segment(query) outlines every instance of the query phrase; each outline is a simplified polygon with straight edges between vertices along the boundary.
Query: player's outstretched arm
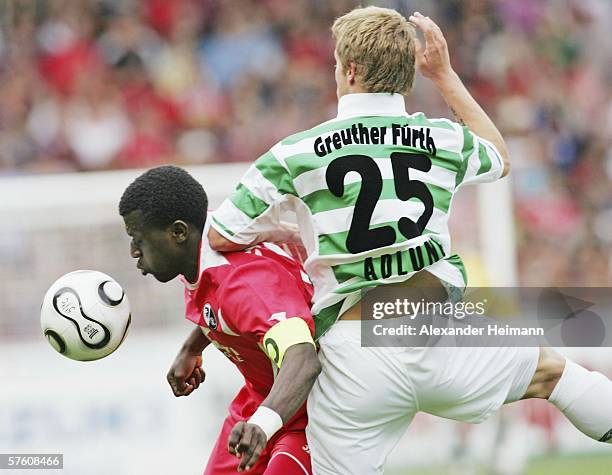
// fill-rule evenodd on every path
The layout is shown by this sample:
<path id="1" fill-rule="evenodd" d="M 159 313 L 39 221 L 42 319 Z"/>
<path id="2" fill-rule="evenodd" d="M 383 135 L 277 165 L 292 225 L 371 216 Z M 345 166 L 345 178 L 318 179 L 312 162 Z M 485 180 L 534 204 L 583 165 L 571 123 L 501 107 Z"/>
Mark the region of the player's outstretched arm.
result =
<path id="1" fill-rule="evenodd" d="M 447 43 L 438 25 L 429 18 L 416 12 L 409 19 L 423 33 L 425 41 L 424 47 L 417 38 L 416 43 L 416 62 L 420 73 L 432 81 L 456 117 L 458 121 L 467 126 L 472 132 L 494 144 L 501 155 L 504 162 L 503 176 L 508 174 L 510 167 L 510 157 L 504 139 L 495 125 L 484 111 L 471 95 L 451 66 Z"/>
<path id="2" fill-rule="evenodd" d="M 167 380 L 171 387 L 173 392 L 176 397 L 187 396 L 193 392 L 205 380 L 205 374 L 202 368 L 202 352 L 210 342 L 202 332 L 200 328 L 195 328 L 186 340 L 176 357 L 167 375 Z"/>
<path id="3" fill-rule="evenodd" d="M 248 470 L 256 463 L 268 440 L 282 425 L 286 424 L 304 403 L 321 369 L 315 348 L 312 343 L 299 343 L 288 348 L 285 352 L 281 367 L 269 394 L 249 421 L 237 423 L 230 435 L 228 446 L 230 453 L 238 455 L 241 459 L 238 467 L 238 471 Z"/>

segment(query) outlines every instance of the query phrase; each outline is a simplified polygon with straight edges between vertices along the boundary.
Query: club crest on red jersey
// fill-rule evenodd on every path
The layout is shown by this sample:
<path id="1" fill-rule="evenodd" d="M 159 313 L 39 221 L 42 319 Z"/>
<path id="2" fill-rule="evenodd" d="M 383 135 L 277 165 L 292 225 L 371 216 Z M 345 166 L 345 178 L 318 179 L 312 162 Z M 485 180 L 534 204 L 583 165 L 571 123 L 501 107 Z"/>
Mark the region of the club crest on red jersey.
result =
<path id="1" fill-rule="evenodd" d="M 203 308 L 203 317 L 206 324 L 211 330 L 216 330 L 218 325 L 216 316 L 214 312 L 210 303 L 206 303 Z"/>

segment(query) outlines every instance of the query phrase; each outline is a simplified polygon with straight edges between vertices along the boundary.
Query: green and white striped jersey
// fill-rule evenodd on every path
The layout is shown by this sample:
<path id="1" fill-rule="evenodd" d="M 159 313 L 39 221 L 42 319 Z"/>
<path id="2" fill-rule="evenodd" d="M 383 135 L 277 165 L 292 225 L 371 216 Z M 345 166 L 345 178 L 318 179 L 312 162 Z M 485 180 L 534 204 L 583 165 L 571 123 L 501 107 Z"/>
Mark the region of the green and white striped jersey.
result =
<path id="1" fill-rule="evenodd" d="M 466 284 L 465 270 L 459 256 L 452 255 L 448 219 L 454 194 L 464 184 L 488 182 L 498 179 L 503 171 L 503 160 L 494 146 L 458 124 L 446 119 L 427 119 L 423 113 L 407 114 L 403 96 L 395 94 L 347 94 L 340 99 L 338 116 L 309 130 L 289 136 L 274 146 L 251 166 L 232 195 L 213 213 L 212 226 L 229 240 L 241 244 L 251 244 L 260 233 L 272 231 L 278 227 L 281 212 L 286 209 L 296 211 L 301 236 L 308 254 L 305 267 L 315 287 L 313 306 L 318 336 L 322 335 L 338 317 L 361 299 L 361 290 L 374 286 L 405 281 L 424 267 L 448 285 L 463 289 Z"/>

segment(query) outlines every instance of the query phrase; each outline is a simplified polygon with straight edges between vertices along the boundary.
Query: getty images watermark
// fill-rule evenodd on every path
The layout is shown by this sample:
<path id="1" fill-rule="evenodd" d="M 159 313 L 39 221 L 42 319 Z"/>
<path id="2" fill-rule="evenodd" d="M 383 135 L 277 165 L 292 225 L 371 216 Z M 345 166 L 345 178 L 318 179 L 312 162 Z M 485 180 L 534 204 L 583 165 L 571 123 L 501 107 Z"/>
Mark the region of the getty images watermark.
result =
<path id="1" fill-rule="evenodd" d="M 464 293 L 457 290 L 447 292 L 440 289 L 414 288 L 398 285 L 387 285 L 365 292 L 361 301 L 363 346 L 462 346 L 470 347 L 491 346 L 527 346 L 612 347 L 612 288 L 469 288 Z"/>

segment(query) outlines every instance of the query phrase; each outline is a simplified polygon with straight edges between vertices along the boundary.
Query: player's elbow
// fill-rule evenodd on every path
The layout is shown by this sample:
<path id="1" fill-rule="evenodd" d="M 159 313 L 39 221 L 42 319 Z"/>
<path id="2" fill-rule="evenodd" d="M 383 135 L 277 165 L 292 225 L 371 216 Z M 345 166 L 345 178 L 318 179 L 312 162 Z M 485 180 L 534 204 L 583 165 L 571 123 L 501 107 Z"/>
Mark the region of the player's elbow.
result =
<path id="1" fill-rule="evenodd" d="M 504 156 L 503 159 L 503 168 L 501 176 L 502 178 L 506 176 L 510 173 L 511 165 L 510 161 L 508 156 Z"/>
<path id="2" fill-rule="evenodd" d="M 501 141 L 496 145 L 500 156 L 503 162 L 503 168 L 502 172 L 501 177 L 504 177 L 508 175 L 510 171 L 510 157 L 509 152 L 504 140 L 502 138 Z"/>
<path id="3" fill-rule="evenodd" d="M 303 368 L 304 374 L 304 378 L 308 384 L 313 385 L 322 370 L 321 364 L 318 357 L 316 351 L 311 351 L 306 360 Z"/>
<path id="4" fill-rule="evenodd" d="M 287 351 L 283 365 L 292 366 L 292 371 L 295 371 L 295 374 L 299 374 L 299 377 L 305 385 L 312 385 L 320 374 L 322 369 L 316 350 L 312 343 L 301 343 L 291 347 Z M 289 360 L 291 363 L 287 364 Z"/>
<path id="5" fill-rule="evenodd" d="M 220 252 L 228 252 L 238 250 L 240 246 L 227 239 L 223 236 L 217 231 L 211 227 L 208 232 L 208 239 L 210 247 L 214 250 Z"/>

